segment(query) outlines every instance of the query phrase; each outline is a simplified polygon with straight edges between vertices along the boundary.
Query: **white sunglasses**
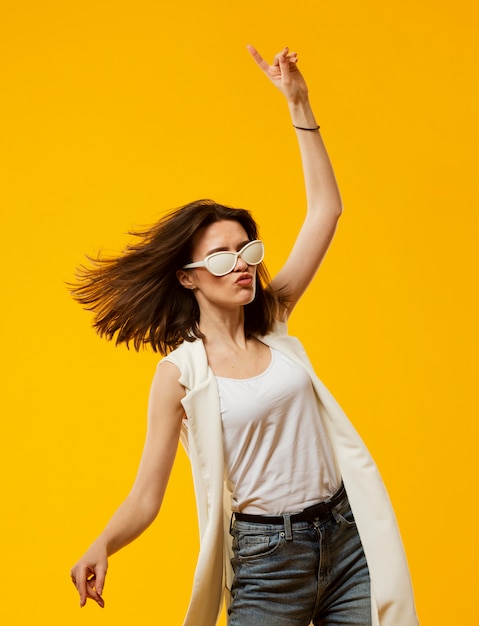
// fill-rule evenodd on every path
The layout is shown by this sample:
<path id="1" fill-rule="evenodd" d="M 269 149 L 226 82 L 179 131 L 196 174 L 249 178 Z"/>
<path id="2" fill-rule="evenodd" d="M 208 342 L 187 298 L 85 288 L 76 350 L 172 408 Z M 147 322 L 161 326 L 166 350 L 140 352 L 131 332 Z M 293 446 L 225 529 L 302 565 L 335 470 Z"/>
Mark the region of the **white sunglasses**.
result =
<path id="1" fill-rule="evenodd" d="M 188 269 L 204 267 L 213 275 L 219 277 L 223 276 L 233 271 L 237 263 L 238 257 L 240 257 L 249 265 L 256 265 L 260 264 L 264 257 L 264 246 L 262 240 L 255 240 L 247 243 L 242 249 L 237 252 L 227 251 L 219 251 L 206 256 L 204 260 L 187 264 L 181 269 Z"/>

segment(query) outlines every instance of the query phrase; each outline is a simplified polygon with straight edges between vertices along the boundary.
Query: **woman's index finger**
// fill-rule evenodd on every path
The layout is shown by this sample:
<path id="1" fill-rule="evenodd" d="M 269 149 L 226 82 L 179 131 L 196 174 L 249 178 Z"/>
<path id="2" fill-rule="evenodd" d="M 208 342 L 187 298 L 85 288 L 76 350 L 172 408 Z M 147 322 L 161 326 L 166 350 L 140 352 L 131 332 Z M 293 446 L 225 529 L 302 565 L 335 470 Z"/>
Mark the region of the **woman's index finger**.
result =
<path id="1" fill-rule="evenodd" d="M 269 65 L 252 45 L 248 44 L 247 48 L 249 52 L 256 62 L 260 67 L 263 71 L 267 72 L 269 68 Z"/>

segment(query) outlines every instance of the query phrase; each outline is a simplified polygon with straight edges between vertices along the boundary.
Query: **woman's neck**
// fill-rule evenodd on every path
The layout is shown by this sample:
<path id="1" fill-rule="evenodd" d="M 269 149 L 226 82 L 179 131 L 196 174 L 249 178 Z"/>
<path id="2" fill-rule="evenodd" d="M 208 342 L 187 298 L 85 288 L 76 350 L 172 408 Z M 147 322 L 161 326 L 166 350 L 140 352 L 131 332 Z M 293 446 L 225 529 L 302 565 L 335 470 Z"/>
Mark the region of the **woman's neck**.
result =
<path id="1" fill-rule="evenodd" d="M 205 337 L 204 342 L 206 346 L 211 348 L 217 345 L 228 345 L 243 349 L 246 345 L 246 341 L 244 329 L 244 308 L 241 307 L 232 311 L 224 311 L 210 310 L 206 312 L 201 311 L 199 323 L 199 329 Z"/>

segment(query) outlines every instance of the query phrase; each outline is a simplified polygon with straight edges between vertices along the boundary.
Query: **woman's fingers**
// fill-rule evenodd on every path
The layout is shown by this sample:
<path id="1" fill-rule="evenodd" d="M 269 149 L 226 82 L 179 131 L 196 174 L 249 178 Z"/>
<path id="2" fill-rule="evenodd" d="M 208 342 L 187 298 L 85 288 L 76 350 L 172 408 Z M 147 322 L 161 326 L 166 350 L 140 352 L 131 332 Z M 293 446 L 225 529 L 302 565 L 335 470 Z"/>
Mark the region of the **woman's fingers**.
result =
<path id="1" fill-rule="evenodd" d="M 107 553 L 103 545 L 98 543 L 92 545 L 86 554 L 75 564 L 71 570 L 71 575 L 72 581 L 77 589 L 80 596 L 80 607 L 84 606 L 88 598 L 94 600 L 100 607 L 104 608 L 104 602 L 102 595 L 108 564 L 108 560 Z"/>
<path id="2" fill-rule="evenodd" d="M 107 570 L 107 566 L 101 565 L 103 564 L 98 564 L 96 570 L 96 578 L 95 587 L 97 594 L 101 597 L 103 591 L 106 574 Z"/>
<path id="3" fill-rule="evenodd" d="M 87 575 L 83 576 L 80 569 L 76 566 L 72 568 L 70 573 L 72 582 L 76 588 L 80 596 L 80 607 L 84 606 L 86 599 L 86 576 Z"/>
<path id="4" fill-rule="evenodd" d="M 97 602 L 100 607 L 104 608 L 104 601 L 101 595 L 103 588 L 106 571 L 106 568 L 98 568 L 99 572 L 98 577 L 90 567 L 79 567 L 72 569 L 71 574 L 72 581 L 77 589 L 80 596 L 80 607 L 84 607 L 88 598 L 89 598 Z"/>
<path id="5" fill-rule="evenodd" d="M 275 82 L 280 79 L 283 73 L 283 69 L 290 64 L 294 65 L 298 62 L 297 52 L 290 52 L 288 47 L 283 48 L 283 50 L 275 55 L 272 66 L 267 62 L 251 44 L 246 47 L 258 65 L 266 74 L 270 78 Z"/>
<path id="6" fill-rule="evenodd" d="M 288 47 L 284 47 L 282 51 L 276 54 L 274 58 L 273 65 L 278 66 L 279 66 L 282 60 L 286 59 L 288 55 L 289 49 Z"/>
<path id="7" fill-rule="evenodd" d="M 279 61 L 279 65 L 281 72 L 281 74 L 283 81 L 289 81 L 290 77 L 289 59 L 288 59 L 286 54 L 281 54 L 278 59 Z"/>
<path id="8" fill-rule="evenodd" d="M 97 581 L 95 576 L 91 576 L 87 581 L 87 585 L 86 589 L 88 597 L 97 602 L 98 605 L 102 608 L 104 608 L 104 601 L 97 589 L 96 585 Z"/>
<path id="9" fill-rule="evenodd" d="M 247 45 L 247 48 L 250 53 L 254 59 L 261 69 L 267 73 L 269 68 L 269 64 L 265 61 L 256 49 L 251 45 Z"/>

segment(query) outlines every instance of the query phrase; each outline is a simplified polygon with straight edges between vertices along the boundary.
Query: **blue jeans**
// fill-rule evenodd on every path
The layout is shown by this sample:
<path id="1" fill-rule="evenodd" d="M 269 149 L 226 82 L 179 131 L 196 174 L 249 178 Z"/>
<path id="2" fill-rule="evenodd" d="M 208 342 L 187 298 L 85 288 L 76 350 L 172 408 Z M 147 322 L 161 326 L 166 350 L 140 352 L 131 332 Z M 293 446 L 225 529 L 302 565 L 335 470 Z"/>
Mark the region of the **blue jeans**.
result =
<path id="1" fill-rule="evenodd" d="M 288 522 L 288 515 L 284 519 L 284 524 L 262 524 L 233 520 L 232 525 L 234 578 L 232 588 L 232 602 L 228 611 L 228 626 L 308 626 L 311 622 L 316 626 L 371 626 L 371 606 L 369 573 L 364 553 L 347 497 L 332 510 L 331 518 L 326 520 L 314 519 L 310 521 Z"/>

